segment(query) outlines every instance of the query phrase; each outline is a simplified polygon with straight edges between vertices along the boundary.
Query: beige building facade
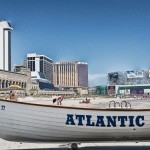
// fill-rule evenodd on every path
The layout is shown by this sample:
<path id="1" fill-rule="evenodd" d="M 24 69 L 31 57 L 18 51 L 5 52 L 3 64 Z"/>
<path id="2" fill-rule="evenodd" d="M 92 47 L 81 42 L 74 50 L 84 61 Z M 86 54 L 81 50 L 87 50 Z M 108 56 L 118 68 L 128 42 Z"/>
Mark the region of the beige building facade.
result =
<path id="1" fill-rule="evenodd" d="M 54 70 L 53 75 L 53 82 L 56 87 L 88 87 L 88 64 L 84 62 L 56 62 L 54 65 L 53 72 Z"/>
<path id="2" fill-rule="evenodd" d="M 30 87 L 29 87 L 31 83 L 31 74 L 29 69 L 25 68 L 19 73 L 11 72 L 10 71 L 0 70 L 0 89 L 5 89 L 9 88 L 10 85 L 18 85 L 20 86 L 28 92 Z"/>
<path id="3" fill-rule="evenodd" d="M 53 71 L 53 82 L 54 86 L 59 87 L 88 87 L 88 64 L 84 62 L 57 62 L 54 64 Z"/>

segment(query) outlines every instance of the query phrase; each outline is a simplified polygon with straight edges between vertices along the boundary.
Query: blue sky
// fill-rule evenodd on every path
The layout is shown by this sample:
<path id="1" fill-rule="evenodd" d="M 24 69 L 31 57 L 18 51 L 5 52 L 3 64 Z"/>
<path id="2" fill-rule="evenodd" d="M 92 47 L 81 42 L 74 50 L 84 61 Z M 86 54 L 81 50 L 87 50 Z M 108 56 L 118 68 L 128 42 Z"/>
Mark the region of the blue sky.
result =
<path id="1" fill-rule="evenodd" d="M 8 20 L 14 28 L 12 32 L 12 64 L 21 64 L 27 53 L 35 52 L 37 53 L 46 55 L 55 61 L 84 61 L 88 63 L 89 69 L 89 86 L 98 85 L 106 83 L 106 76 L 108 72 L 134 70 L 150 70 L 150 1 L 148 0 L 0 0 L 0 20 Z"/>

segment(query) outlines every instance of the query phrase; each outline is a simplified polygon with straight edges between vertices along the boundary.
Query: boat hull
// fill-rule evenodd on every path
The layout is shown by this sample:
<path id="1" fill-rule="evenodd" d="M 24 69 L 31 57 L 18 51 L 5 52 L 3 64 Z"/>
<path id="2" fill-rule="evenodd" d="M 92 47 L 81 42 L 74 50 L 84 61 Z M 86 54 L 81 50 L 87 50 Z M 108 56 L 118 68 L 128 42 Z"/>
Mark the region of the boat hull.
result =
<path id="1" fill-rule="evenodd" d="M 101 141 L 117 141 L 150 140 L 150 109 L 137 109 L 139 110 L 131 109 L 99 109 L 85 108 L 67 107 L 46 105 L 34 104 L 27 103 L 21 102 L 14 102 L 10 101 L 0 100 L 0 138 L 11 141 L 40 142 L 66 142 Z"/>

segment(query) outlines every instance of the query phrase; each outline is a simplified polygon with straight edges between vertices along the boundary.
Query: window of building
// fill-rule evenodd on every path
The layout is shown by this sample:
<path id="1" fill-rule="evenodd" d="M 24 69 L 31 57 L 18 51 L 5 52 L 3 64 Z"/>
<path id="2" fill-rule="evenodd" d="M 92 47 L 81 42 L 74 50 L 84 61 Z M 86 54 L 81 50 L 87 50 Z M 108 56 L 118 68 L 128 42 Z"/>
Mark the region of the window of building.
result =
<path id="1" fill-rule="evenodd" d="M 33 61 L 33 67 L 32 71 L 35 71 L 35 61 Z"/>
<path id="2" fill-rule="evenodd" d="M 44 68 L 43 67 L 43 61 L 40 61 L 40 72 L 43 72 Z"/>

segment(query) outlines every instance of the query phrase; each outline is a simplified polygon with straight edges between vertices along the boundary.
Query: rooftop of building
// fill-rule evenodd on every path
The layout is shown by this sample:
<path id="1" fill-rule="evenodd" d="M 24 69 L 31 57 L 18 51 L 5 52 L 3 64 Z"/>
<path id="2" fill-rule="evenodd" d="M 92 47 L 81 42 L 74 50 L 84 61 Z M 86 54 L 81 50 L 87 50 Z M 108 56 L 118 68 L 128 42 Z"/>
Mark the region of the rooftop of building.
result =
<path id="1" fill-rule="evenodd" d="M 53 60 L 45 55 L 41 55 L 34 53 L 29 53 L 28 52 L 27 57 L 44 57 L 52 61 L 53 61 Z"/>
<path id="2" fill-rule="evenodd" d="M 13 30 L 13 28 L 11 24 L 7 21 L 0 21 L 0 26 L 1 26 L 5 29 L 9 30 Z"/>
<path id="3" fill-rule="evenodd" d="M 25 75 L 26 77 L 26 74 L 14 72 L 5 70 L 0 69 L 0 72 L 4 72 L 14 74 Z"/>
<path id="4" fill-rule="evenodd" d="M 55 64 L 86 64 L 87 66 L 87 62 L 74 61 L 72 62 L 55 62 Z"/>

